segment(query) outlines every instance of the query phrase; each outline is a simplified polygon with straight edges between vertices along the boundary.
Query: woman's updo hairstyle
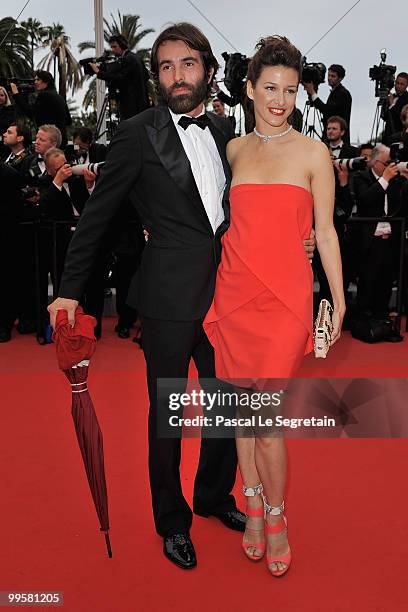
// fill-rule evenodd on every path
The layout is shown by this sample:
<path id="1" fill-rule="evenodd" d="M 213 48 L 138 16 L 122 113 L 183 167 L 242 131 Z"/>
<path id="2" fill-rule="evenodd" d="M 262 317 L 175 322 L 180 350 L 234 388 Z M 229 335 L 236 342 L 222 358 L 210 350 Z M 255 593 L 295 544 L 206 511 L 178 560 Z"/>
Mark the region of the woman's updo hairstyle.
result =
<path id="1" fill-rule="evenodd" d="M 285 67 L 294 69 L 299 74 L 299 81 L 301 80 L 302 62 L 302 56 L 299 50 L 291 43 L 289 39 L 283 36 L 275 35 L 261 39 L 256 46 L 257 51 L 251 60 L 248 67 L 247 78 L 251 83 L 254 88 L 263 69 L 269 66 L 276 66 L 280 65 Z"/>

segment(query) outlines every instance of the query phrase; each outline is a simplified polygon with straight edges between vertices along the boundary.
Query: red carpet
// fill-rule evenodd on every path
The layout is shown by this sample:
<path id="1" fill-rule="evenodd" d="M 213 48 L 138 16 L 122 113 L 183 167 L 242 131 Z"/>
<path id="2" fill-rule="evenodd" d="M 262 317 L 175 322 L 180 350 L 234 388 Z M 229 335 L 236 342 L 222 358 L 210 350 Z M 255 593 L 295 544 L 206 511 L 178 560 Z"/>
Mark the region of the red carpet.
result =
<path id="1" fill-rule="evenodd" d="M 53 346 L 39 347 L 33 337 L 17 337 L 0 348 L 0 381 L 2 392 L 0 467 L 1 489 L 0 505 L 1 521 L 0 591 L 63 591 L 65 612 L 202 611 L 262 610 L 332 612 L 399 612 L 407 609 L 406 572 L 408 560 L 407 486 L 408 456 L 406 440 L 288 440 L 290 471 L 287 501 L 290 540 L 294 558 L 291 570 L 279 581 L 269 576 L 265 562 L 250 564 L 240 549 L 240 534 L 228 531 L 214 519 L 195 518 L 192 533 L 198 556 L 198 568 L 187 573 L 172 566 L 161 554 L 161 541 L 153 530 L 146 466 L 146 422 L 147 404 L 142 353 L 136 345 L 113 336 L 113 319 L 107 319 L 105 333 L 90 367 L 90 389 L 104 435 L 110 512 L 113 560 L 107 558 L 82 466 L 70 413 L 70 392 L 64 376 L 57 369 Z M 303 375 L 408 377 L 407 343 L 371 346 L 353 341 L 347 332 L 327 362 L 305 359 Z M 187 497 L 191 499 L 193 477 L 197 460 L 198 440 L 185 441 L 182 478 Z M 237 495 L 241 508 L 243 503 L 237 482 Z"/>

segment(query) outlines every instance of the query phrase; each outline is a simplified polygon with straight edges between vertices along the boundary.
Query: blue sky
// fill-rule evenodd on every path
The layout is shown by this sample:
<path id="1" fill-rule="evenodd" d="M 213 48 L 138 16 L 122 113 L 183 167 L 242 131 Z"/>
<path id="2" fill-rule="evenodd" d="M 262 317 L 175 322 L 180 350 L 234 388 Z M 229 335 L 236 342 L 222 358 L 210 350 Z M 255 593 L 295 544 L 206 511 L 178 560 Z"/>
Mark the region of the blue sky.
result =
<path id="1" fill-rule="evenodd" d="M 332 63 L 340 63 L 347 69 L 344 84 L 351 92 L 353 99 L 351 126 L 352 139 L 363 141 L 369 138 L 375 110 L 374 85 L 368 78 L 369 67 L 380 62 L 379 52 L 384 46 L 388 52 L 387 63 L 396 65 L 398 71 L 408 71 L 408 55 L 406 51 L 406 43 L 408 16 L 408 2 L 404 0 L 394 0 L 389 5 L 383 0 L 362 0 L 308 56 L 308 61 L 320 61 L 328 66 Z M 278 33 L 288 36 L 304 53 L 354 4 L 354 0 L 339 3 L 333 0 L 291 0 L 285 3 L 272 0 L 231 1 L 227 0 L 191 0 L 241 53 L 250 56 L 258 39 L 262 36 Z M 110 13 L 117 14 L 118 9 L 123 13 L 140 14 L 142 26 L 154 28 L 158 32 L 168 23 L 182 20 L 190 21 L 200 27 L 208 37 L 222 66 L 221 52 L 234 51 L 187 0 L 138 0 L 104 0 L 104 14 L 108 19 Z M 60 21 L 71 39 L 72 49 L 77 52 L 77 42 L 94 38 L 93 0 L 67 0 L 60 2 L 53 0 L 31 0 L 21 18 L 35 17 L 45 24 Z M 5 2 L 1 7 L 0 17 L 12 14 L 16 17 L 26 0 L 13 0 L 5 12 Z M 303 109 L 305 98 L 302 87 L 298 97 L 298 106 Z M 326 100 L 329 90 L 325 84 L 319 91 L 322 98 Z M 146 36 L 146 46 L 151 46 L 155 35 Z"/>

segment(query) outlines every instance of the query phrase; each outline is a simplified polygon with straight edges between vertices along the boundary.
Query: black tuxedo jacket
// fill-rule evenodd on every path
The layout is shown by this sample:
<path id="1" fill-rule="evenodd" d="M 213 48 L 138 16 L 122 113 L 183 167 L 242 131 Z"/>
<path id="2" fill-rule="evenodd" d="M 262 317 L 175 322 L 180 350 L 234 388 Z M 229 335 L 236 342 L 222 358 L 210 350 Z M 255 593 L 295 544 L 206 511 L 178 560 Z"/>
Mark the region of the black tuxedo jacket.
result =
<path id="1" fill-rule="evenodd" d="M 325 104 L 319 97 L 312 103 L 316 108 L 320 110 L 323 116 L 323 121 L 324 129 L 326 129 L 328 119 L 332 116 L 339 116 L 345 119 L 349 128 L 346 135 L 349 134 L 350 128 L 350 122 L 352 99 L 350 92 L 341 83 L 332 90 Z"/>
<path id="2" fill-rule="evenodd" d="M 214 234 L 196 185 L 189 162 L 167 107 L 157 106 L 121 123 L 108 151 L 107 159 L 94 192 L 87 204 L 71 243 L 59 292 L 62 297 L 80 299 L 99 246 L 114 215 L 129 197 L 149 235 L 149 240 L 144 250 L 141 264 L 131 284 L 128 302 L 146 316 L 166 320 L 195 320 L 205 316 L 213 296 L 216 272 L 221 250 L 220 237 L 229 224 L 228 189 L 225 190 L 223 201 L 225 220 Z M 228 185 L 231 175 L 225 152 L 226 143 L 234 136 L 230 121 L 208 113 L 210 124 L 209 128 L 219 151 Z"/>
<path id="3" fill-rule="evenodd" d="M 388 206 L 388 217 L 405 216 L 406 203 L 408 192 L 408 182 L 404 179 L 397 178 L 390 182 L 386 192 L 370 170 L 355 173 L 353 183 L 357 206 L 357 215 L 361 217 L 384 217 L 385 194 L 387 194 Z M 362 244 L 362 250 L 368 248 L 374 238 L 374 234 L 377 223 L 364 223 L 361 230 Z M 398 236 L 398 225 L 392 224 L 392 234 L 393 238 Z M 386 222 L 387 217 L 383 218 Z"/>
<path id="4" fill-rule="evenodd" d="M 83 177 L 79 176 L 72 176 L 67 183 L 69 187 L 70 196 L 64 188 L 60 191 L 53 183 L 46 189 L 42 196 L 39 204 L 41 215 L 45 218 L 60 221 L 71 221 L 74 217 L 73 205 L 80 215 L 81 214 L 89 197 L 90 197 Z"/>

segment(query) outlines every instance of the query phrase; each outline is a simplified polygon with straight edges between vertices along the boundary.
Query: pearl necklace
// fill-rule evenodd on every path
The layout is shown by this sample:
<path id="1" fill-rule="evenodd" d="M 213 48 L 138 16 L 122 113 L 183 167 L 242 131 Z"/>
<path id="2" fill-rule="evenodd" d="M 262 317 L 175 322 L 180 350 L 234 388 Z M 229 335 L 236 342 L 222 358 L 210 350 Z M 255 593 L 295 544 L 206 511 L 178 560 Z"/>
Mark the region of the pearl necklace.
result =
<path id="1" fill-rule="evenodd" d="M 280 133 L 271 135 L 264 135 L 259 132 L 255 127 L 254 129 L 254 133 L 265 142 L 268 142 L 276 138 L 282 137 L 283 136 L 289 133 L 292 129 L 292 125 L 289 125 L 285 130 Z"/>

